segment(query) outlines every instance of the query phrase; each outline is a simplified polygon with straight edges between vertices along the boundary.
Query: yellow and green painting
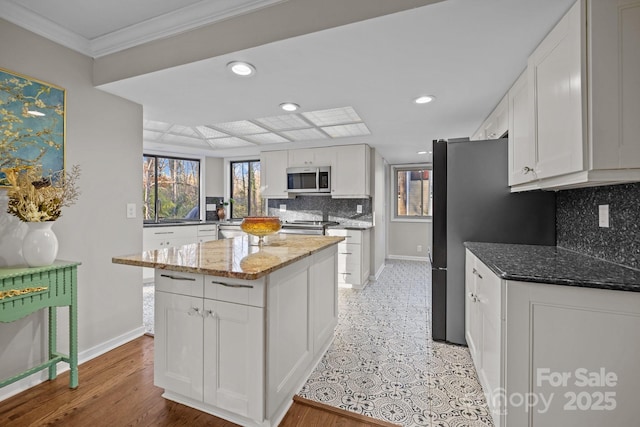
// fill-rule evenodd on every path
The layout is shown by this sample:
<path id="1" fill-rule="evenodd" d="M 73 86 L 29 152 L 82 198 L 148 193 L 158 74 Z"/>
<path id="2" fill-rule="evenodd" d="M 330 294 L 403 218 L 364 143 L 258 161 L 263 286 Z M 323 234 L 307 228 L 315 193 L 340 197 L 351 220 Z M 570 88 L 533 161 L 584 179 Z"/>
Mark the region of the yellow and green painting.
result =
<path id="1" fill-rule="evenodd" d="M 35 165 L 41 165 L 43 173 L 53 173 L 64 169 L 65 113 L 65 89 L 0 68 L 0 170 L 8 168 Z M 5 174 L 0 171 L 0 186 L 6 186 Z"/>

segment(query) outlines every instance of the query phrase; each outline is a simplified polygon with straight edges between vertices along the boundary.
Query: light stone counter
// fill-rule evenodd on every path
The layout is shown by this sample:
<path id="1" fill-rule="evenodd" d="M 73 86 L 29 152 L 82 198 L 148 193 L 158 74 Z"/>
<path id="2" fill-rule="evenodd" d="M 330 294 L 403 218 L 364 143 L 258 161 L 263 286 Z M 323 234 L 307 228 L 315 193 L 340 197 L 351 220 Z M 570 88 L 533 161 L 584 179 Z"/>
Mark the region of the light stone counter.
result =
<path id="1" fill-rule="evenodd" d="M 159 269 L 249 280 L 255 280 L 330 246 L 339 243 L 345 237 L 323 236 L 308 236 L 284 234 L 265 237 L 265 245 L 260 247 L 252 245 L 254 238 L 247 236 L 238 237 L 149 251 L 134 255 L 113 257 L 112 262 L 122 264 Z"/>

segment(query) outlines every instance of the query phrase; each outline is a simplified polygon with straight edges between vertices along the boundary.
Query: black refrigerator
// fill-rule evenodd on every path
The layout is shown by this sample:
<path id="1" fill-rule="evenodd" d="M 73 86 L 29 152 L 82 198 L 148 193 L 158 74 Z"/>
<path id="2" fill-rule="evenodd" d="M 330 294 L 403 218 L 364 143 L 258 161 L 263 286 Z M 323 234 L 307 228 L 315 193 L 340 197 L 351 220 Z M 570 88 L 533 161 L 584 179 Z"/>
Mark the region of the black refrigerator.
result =
<path id="1" fill-rule="evenodd" d="M 555 193 L 550 191 L 534 191 L 511 193 L 508 184 L 508 140 L 504 139 L 473 141 L 466 139 L 433 142 L 433 190 L 432 293 L 432 332 L 434 340 L 465 345 L 465 250 L 463 245 L 464 241 L 548 245 L 555 245 Z"/>

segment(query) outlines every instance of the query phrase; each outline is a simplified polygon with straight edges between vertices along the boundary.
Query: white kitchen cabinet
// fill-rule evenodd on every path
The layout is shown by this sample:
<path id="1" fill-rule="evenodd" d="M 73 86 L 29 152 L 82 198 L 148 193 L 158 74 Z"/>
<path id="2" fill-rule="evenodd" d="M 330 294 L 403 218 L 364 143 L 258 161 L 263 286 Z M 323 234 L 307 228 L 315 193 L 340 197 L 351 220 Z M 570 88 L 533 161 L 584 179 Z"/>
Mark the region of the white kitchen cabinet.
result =
<path id="1" fill-rule="evenodd" d="M 352 145 L 332 147 L 335 151 L 336 158 L 335 165 L 332 169 L 331 196 L 335 198 L 361 198 L 370 196 L 370 159 L 371 155 L 369 146 L 362 144 L 358 145 Z"/>
<path id="2" fill-rule="evenodd" d="M 466 338 L 495 426 L 510 427 L 582 426 L 637 425 L 637 399 L 640 381 L 640 372 L 637 368 L 637 355 L 640 350 L 640 293 L 623 291 L 504 280 L 496 275 L 467 249 L 465 282 L 467 296 L 465 310 Z M 616 377 L 605 385 L 605 378 L 610 378 Z M 523 398 L 532 405 L 523 404 Z"/>
<path id="3" fill-rule="evenodd" d="M 503 285 L 500 279 L 472 254 L 468 250 L 466 254 L 465 287 L 466 294 L 465 311 L 465 337 L 481 384 L 485 392 L 489 408 L 496 427 L 500 426 L 500 407 L 494 404 L 499 401 L 499 390 L 504 381 L 502 377 L 502 354 L 501 350 L 502 326 L 501 294 Z"/>
<path id="4" fill-rule="evenodd" d="M 261 185 L 261 197 L 266 198 L 288 198 L 287 183 L 287 177 L 286 170 L 288 166 L 288 154 L 287 150 L 281 150 L 279 151 L 264 151 L 260 153 Z"/>
<path id="5" fill-rule="evenodd" d="M 334 236 L 344 236 L 345 240 L 338 244 L 338 286 L 360 289 L 364 288 L 368 283 L 370 272 L 370 230 L 338 229 L 327 229 L 327 235 Z"/>
<path id="6" fill-rule="evenodd" d="M 333 166 L 335 162 L 335 152 L 334 147 L 319 147 L 321 148 L 298 149 L 292 150 L 288 150 L 288 167 L 296 167 L 315 166 L 319 167 L 324 166 Z"/>
<path id="7" fill-rule="evenodd" d="M 531 115 L 531 105 L 529 98 L 528 76 L 525 70 L 510 89 L 508 93 L 509 128 L 508 133 L 509 173 L 509 185 L 511 186 L 531 181 L 535 179 L 533 171 L 535 167 L 535 147 L 532 142 L 530 121 Z"/>
<path id="8" fill-rule="evenodd" d="M 198 243 L 203 243 L 208 241 L 217 240 L 218 236 L 218 229 L 216 224 L 205 224 L 197 226 L 197 235 Z"/>
<path id="9" fill-rule="evenodd" d="M 143 251 L 157 250 L 172 247 L 190 244 L 197 243 L 198 239 L 198 231 L 197 227 L 189 225 L 183 226 L 175 226 L 147 227 L 143 228 Z M 153 281 L 154 273 L 153 269 L 147 268 L 143 268 L 143 282 L 149 282 Z"/>
<path id="10" fill-rule="evenodd" d="M 502 137 L 508 131 L 508 119 L 509 115 L 508 102 L 508 97 L 505 95 L 491 113 L 480 126 L 476 132 L 472 135 L 471 140 L 478 140 L 497 139 Z"/>
<path id="11" fill-rule="evenodd" d="M 528 70 L 529 102 L 531 106 L 531 138 L 536 158 L 531 175 L 534 179 L 512 187 L 512 192 L 539 188 L 558 189 L 640 181 L 640 146 L 637 142 L 637 136 L 640 132 L 640 122 L 636 119 L 640 111 L 640 51 L 636 48 L 640 43 L 640 2 L 636 0 L 579 0 L 568 12 L 529 57 Z"/>

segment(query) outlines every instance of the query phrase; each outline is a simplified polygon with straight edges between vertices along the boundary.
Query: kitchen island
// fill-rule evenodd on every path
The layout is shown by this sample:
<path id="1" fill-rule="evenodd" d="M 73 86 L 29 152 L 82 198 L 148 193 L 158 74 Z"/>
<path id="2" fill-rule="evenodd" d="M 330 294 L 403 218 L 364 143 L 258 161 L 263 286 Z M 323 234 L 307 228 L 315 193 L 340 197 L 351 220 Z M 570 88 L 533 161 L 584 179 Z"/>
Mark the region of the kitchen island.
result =
<path id="1" fill-rule="evenodd" d="M 145 252 L 137 255 L 114 257 L 113 263 L 155 268 L 155 341 L 154 384 L 165 389 L 164 397 L 242 425 L 268 427 L 277 425 L 289 408 L 293 396 L 303 384 L 332 341 L 338 313 L 337 296 L 337 244 L 344 238 L 325 236 L 274 235 L 267 237 L 265 246 L 252 246 L 250 238 L 246 236 Z"/>

